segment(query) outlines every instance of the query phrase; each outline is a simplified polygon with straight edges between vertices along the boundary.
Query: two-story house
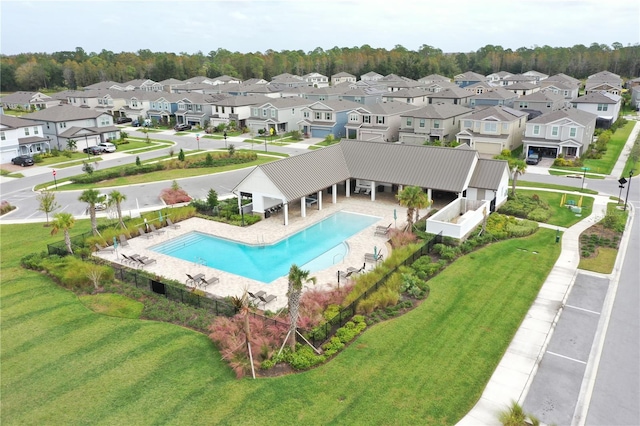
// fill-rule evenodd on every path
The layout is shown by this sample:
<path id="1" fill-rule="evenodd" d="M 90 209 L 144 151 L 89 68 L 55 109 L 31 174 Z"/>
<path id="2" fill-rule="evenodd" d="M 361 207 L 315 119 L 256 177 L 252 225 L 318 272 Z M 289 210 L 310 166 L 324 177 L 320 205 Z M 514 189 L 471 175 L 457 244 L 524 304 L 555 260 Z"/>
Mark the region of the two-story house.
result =
<path id="1" fill-rule="evenodd" d="M 592 92 L 590 93 L 572 100 L 572 104 L 574 108 L 597 115 L 596 127 L 603 128 L 608 128 L 617 120 L 620 113 L 621 105 L 621 96 L 613 94 L 609 92 Z"/>
<path id="2" fill-rule="evenodd" d="M 615 95 L 620 95 L 622 88 L 622 80 L 619 75 L 613 73 L 608 71 L 603 71 L 589 76 L 585 83 L 585 95 L 594 92 L 608 92 Z"/>
<path id="3" fill-rule="evenodd" d="M 502 80 L 513 75 L 514 74 L 504 71 L 497 71 L 499 72 L 492 73 L 486 76 L 487 82 L 495 86 L 502 86 Z"/>
<path id="4" fill-rule="evenodd" d="M 538 84 L 549 77 L 549 75 L 535 70 L 529 70 L 531 71 L 524 72 L 523 75 L 526 76 L 530 76 L 535 78 Z"/>
<path id="5" fill-rule="evenodd" d="M 348 113 L 354 109 L 356 109 L 361 105 L 348 101 L 330 100 L 332 101 L 321 101 L 315 102 L 310 105 L 302 107 L 302 113 L 303 119 L 298 122 L 301 131 L 304 135 L 316 138 L 324 138 L 331 134 L 337 137 L 345 137 L 346 133 L 345 126 L 348 120 Z"/>
<path id="6" fill-rule="evenodd" d="M 342 83 L 355 83 L 356 81 L 356 76 L 346 72 L 340 72 L 331 76 L 331 84 L 335 86 L 336 85 Z"/>
<path id="7" fill-rule="evenodd" d="M 41 125 L 43 133 L 42 137 L 51 139 L 50 147 L 62 150 L 66 148 L 68 140 L 72 139 L 76 141 L 77 150 L 111 140 L 120 138 L 120 129 L 114 125 L 112 116 L 105 111 L 98 111 L 88 108 L 79 108 L 67 105 L 60 105 L 35 112 L 21 117 Z"/>
<path id="8" fill-rule="evenodd" d="M 565 108 L 560 110 L 546 113 L 527 122 L 523 142 L 524 147 L 523 151 L 528 156 L 535 153 L 542 157 L 556 158 L 561 154 L 567 157 L 581 157 L 592 141 L 596 123 L 597 115 L 573 108 Z"/>
<path id="9" fill-rule="evenodd" d="M 370 71 L 360 76 L 361 81 L 375 81 L 380 80 L 384 76 L 380 74 L 373 71 Z"/>
<path id="10" fill-rule="evenodd" d="M 280 76 L 279 77 L 275 77 L 267 84 L 272 87 L 273 87 L 275 91 L 280 91 L 284 90 L 288 88 L 294 88 L 298 87 L 309 86 L 313 87 L 312 84 L 302 79 L 302 77 L 294 76 Z"/>
<path id="11" fill-rule="evenodd" d="M 156 92 L 165 90 L 163 84 L 149 79 L 136 79 L 130 81 L 123 84 L 126 88 L 126 90 L 136 90 Z"/>
<path id="12" fill-rule="evenodd" d="M 480 153 L 492 156 L 499 155 L 503 149 L 513 150 L 522 145 L 522 140 L 527 120 L 527 113 L 507 107 L 495 106 L 476 110 L 460 121 L 460 130 L 456 135 L 457 143 L 466 144 Z"/>
<path id="13" fill-rule="evenodd" d="M 247 121 L 251 115 L 251 109 L 258 105 L 262 105 L 270 101 L 269 97 L 262 95 L 248 95 L 244 96 L 231 96 L 219 99 L 212 100 L 213 112 L 210 119 L 210 126 L 214 127 L 220 124 L 229 125 L 233 120 L 238 128 L 243 128 L 247 126 Z"/>
<path id="14" fill-rule="evenodd" d="M 175 115 L 178 109 L 178 102 L 185 97 L 183 94 L 161 92 L 163 93 L 156 93 L 156 98 L 150 101 L 150 108 L 147 112 L 147 116 L 148 118 L 164 125 L 168 125 L 175 119 Z"/>
<path id="15" fill-rule="evenodd" d="M 35 92 L 19 91 L 14 93 L 3 95 L 0 99 L 0 104 L 4 108 L 9 110 L 22 109 L 26 111 L 33 111 L 42 109 L 53 106 L 59 105 L 60 101 L 40 92 Z"/>
<path id="16" fill-rule="evenodd" d="M 425 76 L 417 80 L 418 82 L 424 84 L 422 85 L 429 84 L 439 82 L 445 82 L 450 83 L 451 79 L 447 77 L 437 74 L 431 74 L 426 76 Z"/>
<path id="17" fill-rule="evenodd" d="M 507 90 L 511 91 L 519 96 L 525 96 L 540 91 L 541 86 L 533 83 L 513 83 L 502 87 Z"/>
<path id="18" fill-rule="evenodd" d="M 211 94 L 189 93 L 187 94 L 182 94 L 182 99 L 177 101 L 177 109 L 175 113 L 176 119 L 176 124 L 189 124 L 196 127 L 204 128 L 206 123 L 214 113 L 213 103 L 222 99 L 226 99 L 229 95 L 221 94 Z"/>
<path id="19" fill-rule="evenodd" d="M 90 108 L 100 111 L 108 112 L 113 115 L 118 115 L 117 111 L 126 106 L 126 98 L 130 92 L 125 92 L 121 90 L 113 89 L 92 89 L 94 90 L 74 91 L 67 92 L 67 96 L 66 104 L 77 107 Z"/>
<path id="20" fill-rule="evenodd" d="M 419 106 L 428 104 L 429 98 L 432 94 L 432 93 L 420 88 L 411 88 L 409 89 L 403 89 L 391 92 L 387 92 L 383 97 L 383 102 L 400 102 Z"/>
<path id="21" fill-rule="evenodd" d="M 346 91 L 341 95 L 339 96 L 339 100 L 351 101 L 359 104 L 368 105 L 376 104 L 382 102 L 382 98 L 387 92 L 383 89 L 372 86 L 370 87 L 359 87 Z"/>
<path id="22" fill-rule="evenodd" d="M 349 112 L 348 118 L 348 122 L 345 126 L 347 137 L 350 139 L 358 139 L 368 141 L 395 142 L 398 141 L 401 121 L 401 116 L 408 112 L 419 108 L 418 106 L 397 102 L 382 103 L 362 106 Z"/>
<path id="23" fill-rule="evenodd" d="M 429 104 L 440 103 L 447 103 L 457 105 L 461 105 L 465 106 L 469 105 L 471 97 L 473 96 L 473 93 L 469 91 L 459 87 L 453 87 L 437 92 L 431 93 L 428 95 L 429 99 Z"/>
<path id="24" fill-rule="evenodd" d="M 113 108 L 114 116 L 125 116 L 135 120 L 137 119 L 141 121 L 148 117 L 148 111 L 151 110 L 151 102 L 156 99 L 158 96 L 157 92 L 148 92 L 136 90 L 137 91 L 126 91 L 122 92 L 122 98 L 124 101 L 123 105 L 119 108 Z"/>
<path id="25" fill-rule="evenodd" d="M 447 104 L 434 104 L 424 106 L 418 109 L 408 111 L 401 115 L 399 135 L 399 142 L 406 144 L 445 144 L 453 140 L 459 128 L 459 121 L 473 113 L 471 109 L 459 105 Z"/>
<path id="26" fill-rule="evenodd" d="M 529 83 L 532 84 L 537 85 L 539 81 L 536 77 L 528 75 L 520 74 L 515 74 L 504 78 L 501 82 L 503 86 L 509 86 L 515 84 Z"/>
<path id="27" fill-rule="evenodd" d="M 559 81 L 550 81 L 546 80 L 541 82 L 542 91 L 549 91 L 557 94 L 561 94 L 565 100 L 565 104 L 570 103 L 570 101 L 578 97 L 579 93 L 579 84 L 577 85 Z"/>
<path id="28" fill-rule="evenodd" d="M 518 98 L 518 95 L 501 87 L 496 86 L 486 89 L 477 88 L 478 93 L 472 96 L 469 101 L 469 106 L 473 108 L 492 106 L 505 106 L 512 107 Z M 466 87 L 468 89 L 475 86 L 474 85 Z"/>
<path id="29" fill-rule="evenodd" d="M 310 105 L 315 102 L 309 100 L 297 97 L 289 97 L 285 98 L 279 98 L 270 100 L 261 105 L 251 107 L 251 115 L 246 121 L 246 125 L 254 134 L 258 134 L 259 130 L 263 129 L 270 133 L 270 129 L 274 129 L 274 133 L 281 134 L 299 129 L 299 123 L 303 117 L 302 112 L 302 108 Z"/>
<path id="30" fill-rule="evenodd" d="M 463 88 L 472 84 L 488 81 L 486 77 L 480 74 L 470 71 L 464 73 L 454 76 L 454 83 L 461 88 Z"/>
<path id="31" fill-rule="evenodd" d="M 311 101 L 330 101 L 339 100 L 342 95 L 350 90 L 349 85 L 344 84 L 340 84 L 336 86 L 331 86 L 319 88 L 312 88 L 308 90 L 305 90 L 301 97 L 302 97 Z"/>
<path id="32" fill-rule="evenodd" d="M 514 108 L 522 111 L 529 112 L 537 111 L 540 113 L 544 113 L 561 109 L 565 107 L 565 100 L 563 95 L 555 93 L 551 91 L 539 91 L 534 93 L 522 96 L 520 96 L 514 105 Z"/>
<path id="33" fill-rule="evenodd" d="M 580 88 L 582 84 L 580 80 L 562 73 L 558 73 L 551 76 L 546 79 L 545 78 L 545 82 L 559 82 L 564 83 L 568 85 L 573 86 Z"/>
<path id="34" fill-rule="evenodd" d="M 32 155 L 45 152 L 50 150 L 50 139 L 43 135 L 42 125 L 34 121 L 3 114 L 0 114 L 0 164 L 10 163 L 12 158 L 25 154 Z"/>
<path id="35" fill-rule="evenodd" d="M 327 87 L 329 86 L 329 78 L 326 76 L 316 72 L 311 72 L 301 77 L 309 83 L 314 87 L 318 88 Z"/>

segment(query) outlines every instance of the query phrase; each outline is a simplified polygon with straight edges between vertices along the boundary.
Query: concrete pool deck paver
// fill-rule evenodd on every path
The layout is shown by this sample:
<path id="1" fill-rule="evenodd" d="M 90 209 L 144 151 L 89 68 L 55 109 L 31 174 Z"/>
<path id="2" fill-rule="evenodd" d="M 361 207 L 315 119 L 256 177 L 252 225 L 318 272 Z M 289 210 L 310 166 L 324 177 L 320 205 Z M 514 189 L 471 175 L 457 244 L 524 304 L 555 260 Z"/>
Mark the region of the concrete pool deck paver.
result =
<path id="1" fill-rule="evenodd" d="M 215 275 L 221 280 L 217 284 L 208 286 L 206 290 L 210 295 L 220 297 L 241 296 L 245 288 L 250 292 L 264 291 L 278 298 L 267 305 L 266 309 L 273 311 L 280 309 L 288 304 L 286 295 L 288 284 L 286 275 L 267 284 L 206 266 L 194 260 L 190 262 L 152 251 L 150 247 L 193 231 L 201 232 L 249 244 L 272 244 L 302 229 L 306 228 L 339 211 L 343 211 L 379 217 L 378 221 L 346 240 L 349 250 L 346 257 L 329 268 L 309 274 L 317 278 L 317 285 L 307 284 L 307 288 L 329 289 L 338 285 L 337 271 L 353 267 L 360 268 L 364 262 L 364 254 L 373 252 L 375 246 L 382 255 L 387 257 L 386 237 L 375 236 L 375 226 L 394 223 L 394 209 L 404 211 L 397 203 L 391 194 L 383 196 L 379 195 L 374 204 L 366 197 L 339 198 L 338 203 L 334 204 L 323 202 L 322 211 L 315 208 L 306 210 L 307 216 L 302 218 L 294 205 L 290 211 L 288 227 L 283 225 L 283 213 L 279 213 L 248 227 L 243 228 L 200 218 L 193 218 L 180 222 L 180 227 L 176 229 L 165 227 L 166 232 L 148 239 L 140 237 L 129 239 L 129 247 L 118 247 L 118 255 L 138 254 L 156 259 L 157 262 L 144 268 L 146 271 L 185 283 L 188 274 L 192 275 L 202 273 L 207 279 Z M 114 253 L 95 253 L 100 257 L 112 261 L 117 257 Z M 374 264 L 367 264 L 367 269 L 373 268 Z"/>

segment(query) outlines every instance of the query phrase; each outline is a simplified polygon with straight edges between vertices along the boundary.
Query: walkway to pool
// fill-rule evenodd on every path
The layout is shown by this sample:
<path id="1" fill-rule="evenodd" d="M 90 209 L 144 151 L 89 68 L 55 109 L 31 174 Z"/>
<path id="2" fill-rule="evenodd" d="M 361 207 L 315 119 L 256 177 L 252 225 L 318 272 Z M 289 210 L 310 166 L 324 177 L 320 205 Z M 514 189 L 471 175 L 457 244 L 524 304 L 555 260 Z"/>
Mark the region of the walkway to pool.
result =
<path id="1" fill-rule="evenodd" d="M 379 217 L 379 221 L 348 239 L 349 252 L 344 259 L 337 259 L 335 264 L 330 268 L 309 274 L 317 278 L 317 285 L 309 284 L 305 287 L 328 288 L 338 286 L 337 270 L 345 270 L 349 267 L 362 267 L 365 253 L 372 253 L 376 246 L 386 259 L 389 252 L 385 237 L 374 235 L 375 227 L 398 223 L 398 227 L 404 225 L 406 216 L 406 208 L 399 206 L 393 193 L 379 193 L 373 203 L 367 195 L 353 195 L 349 198 L 339 195 L 337 204 L 332 204 L 330 196 L 323 197 L 322 211 L 316 204 L 306 210 L 306 217 L 300 217 L 300 203 L 292 203 L 289 212 L 289 226 L 283 226 L 283 212 L 278 213 L 253 225 L 244 228 L 198 218 L 192 218 L 179 223 L 180 227 L 176 229 L 164 227 L 165 232 L 152 238 L 139 237 L 130 239 L 128 247 L 119 247 L 117 252 L 127 254 L 138 254 L 158 260 L 145 268 L 146 271 L 184 283 L 188 274 L 204 274 L 206 278 L 217 276 L 220 280 L 217 284 L 209 285 L 206 290 L 209 295 L 219 297 L 240 296 L 245 287 L 252 292 L 263 291 L 278 297 L 266 306 L 267 310 L 275 311 L 287 304 L 287 277 L 283 276 L 268 284 L 208 267 L 198 263 L 185 261 L 149 250 L 150 247 L 192 231 L 197 231 L 250 244 L 270 244 L 311 225 L 340 210 Z M 97 255 L 109 260 L 114 260 L 116 255 L 101 253 Z M 395 208 L 397 213 L 397 221 L 393 220 Z M 367 269 L 373 268 L 374 264 L 367 264 Z M 424 209 L 420 215 L 426 214 Z"/>

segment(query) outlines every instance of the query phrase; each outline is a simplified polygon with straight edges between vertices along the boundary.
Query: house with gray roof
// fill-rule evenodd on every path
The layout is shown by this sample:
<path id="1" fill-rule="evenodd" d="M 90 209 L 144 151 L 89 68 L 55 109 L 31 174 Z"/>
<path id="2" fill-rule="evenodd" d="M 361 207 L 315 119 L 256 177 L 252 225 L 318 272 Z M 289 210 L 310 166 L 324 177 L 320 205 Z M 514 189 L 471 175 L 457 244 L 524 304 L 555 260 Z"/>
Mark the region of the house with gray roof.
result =
<path id="1" fill-rule="evenodd" d="M 567 75 L 563 73 L 559 73 L 551 76 L 546 79 L 545 78 L 545 82 L 558 82 L 573 86 L 580 88 L 582 84 L 581 81 L 573 77 Z"/>
<path id="2" fill-rule="evenodd" d="M 98 111 L 103 111 L 112 114 L 121 108 L 126 106 L 127 102 L 126 100 L 130 93 L 117 89 L 93 89 L 81 91 L 68 91 L 65 104 L 77 107 L 94 109 Z"/>
<path id="3" fill-rule="evenodd" d="M 238 128 L 243 128 L 247 126 L 247 121 L 251 115 L 251 109 L 259 105 L 263 105 L 271 100 L 268 96 L 250 94 L 245 96 L 230 96 L 212 100 L 213 111 L 210 120 L 210 126 L 214 127 L 220 124 L 228 125 L 231 121 L 235 121 Z"/>
<path id="4" fill-rule="evenodd" d="M 78 150 L 112 140 L 119 139 L 120 135 L 120 129 L 114 125 L 112 116 L 106 112 L 87 108 L 79 108 L 67 105 L 60 105 L 25 115 L 21 117 L 42 126 L 42 136 L 51 140 L 50 146 L 62 150 L 67 146 L 68 140 L 72 139 L 76 141 Z"/>
<path id="5" fill-rule="evenodd" d="M 502 87 L 505 89 L 511 91 L 519 96 L 525 96 L 537 92 L 541 90 L 541 86 L 533 83 L 525 82 L 520 82 L 514 83 Z"/>
<path id="6" fill-rule="evenodd" d="M 620 95 L 622 88 L 622 80 L 619 75 L 613 73 L 608 71 L 602 71 L 592 75 L 590 75 L 585 82 L 585 95 L 594 92 L 608 92 L 615 95 Z"/>
<path id="7" fill-rule="evenodd" d="M 365 105 L 370 105 L 380 103 L 382 102 L 382 98 L 387 92 L 382 88 L 378 88 L 374 86 L 362 86 L 360 87 L 356 87 L 344 92 L 343 94 L 339 96 L 339 100 L 344 100 L 353 102 Z"/>
<path id="8" fill-rule="evenodd" d="M 512 76 L 514 74 L 504 71 L 499 71 L 490 74 L 486 76 L 487 82 L 495 86 L 499 86 L 503 85 L 502 82 L 505 78 Z"/>
<path id="9" fill-rule="evenodd" d="M 380 80 L 384 76 L 380 74 L 373 71 L 370 71 L 360 76 L 360 79 L 364 81 L 375 81 Z"/>
<path id="10" fill-rule="evenodd" d="M 532 70 L 525 72 L 521 75 L 534 77 L 536 79 L 537 83 L 539 83 L 549 77 L 549 75 L 535 70 Z"/>
<path id="11" fill-rule="evenodd" d="M 474 112 L 459 121 L 460 130 L 455 136 L 458 143 L 467 145 L 481 154 L 492 156 L 499 155 L 505 148 L 512 151 L 522 145 L 522 140 L 527 120 L 528 113 L 503 106 L 493 106 L 474 110 Z"/>
<path id="12" fill-rule="evenodd" d="M 176 119 L 176 124 L 190 124 L 195 127 L 204 128 L 206 123 L 214 113 L 213 103 L 227 98 L 230 95 L 222 94 L 211 94 L 190 93 L 186 94 L 182 94 L 182 98 L 177 101 L 177 109 L 175 113 Z"/>
<path id="13" fill-rule="evenodd" d="M 446 88 L 447 89 L 429 94 L 429 104 L 438 103 L 449 103 L 455 105 L 461 105 L 465 106 L 470 104 L 470 99 L 473 95 L 473 93 L 469 91 L 459 87 Z"/>
<path id="14" fill-rule="evenodd" d="M 331 85 L 336 85 L 342 83 L 355 83 L 357 79 L 356 76 L 346 72 L 340 72 L 331 76 Z"/>
<path id="15" fill-rule="evenodd" d="M 297 97 L 289 97 L 273 99 L 260 105 L 251 107 L 251 116 L 246 120 L 246 124 L 253 134 L 258 134 L 262 128 L 270 133 L 272 128 L 276 134 L 281 134 L 300 129 L 298 123 L 303 119 L 302 108 L 310 105 L 315 102 Z"/>
<path id="16" fill-rule="evenodd" d="M 168 125 L 173 121 L 175 121 L 175 115 L 178 109 L 178 102 L 183 99 L 186 95 L 177 93 L 156 92 L 155 97 L 150 100 L 149 110 L 146 112 L 148 118 L 164 125 Z M 138 119 L 138 117 L 130 117 L 134 118 Z"/>
<path id="17" fill-rule="evenodd" d="M 307 86 L 309 87 L 313 87 L 312 84 L 304 80 L 301 77 L 295 76 L 288 77 L 286 76 L 276 78 L 274 77 L 267 85 L 272 87 L 277 91 L 281 91 L 292 88 L 303 87 Z"/>
<path id="18" fill-rule="evenodd" d="M 149 79 L 135 79 L 130 81 L 122 84 L 126 87 L 126 90 L 134 90 L 149 91 L 156 92 L 165 90 L 163 84 Z"/>
<path id="19" fill-rule="evenodd" d="M 314 88 L 304 91 L 302 97 L 311 101 L 335 101 L 339 100 L 342 95 L 350 90 L 350 85 L 342 83 L 337 85 L 324 87 Z"/>
<path id="20" fill-rule="evenodd" d="M 565 107 L 565 100 L 563 95 L 555 93 L 551 91 L 540 91 L 519 97 L 515 103 L 514 108 L 519 110 L 534 111 L 538 111 L 541 113 L 558 110 Z"/>
<path id="21" fill-rule="evenodd" d="M 567 157 L 581 157 L 592 141 L 596 123 L 597 115 L 573 108 L 565 108 L 560 110 L 546 113 L 527 122 L 523 142 L 524 148 L 523 152 L 528 156 L 534 152 L 541 157 L 557 158 L 561 154 Z"/>
<path id="22" fill-rule="evenodd" d="M 456 198 L 435 221 L 427 225 L 427 231 L 462 239 L 483 220 L 484 216 L 506 202 L 508 187 L 508 165 L 506 161 L 496 160 L 480 160 L 477 151 L 437 147 L 395 144 L 355 140 L 342 140 L 339 144 L 261 165 L 252 170 L 233 190 L 234 194 L 251 196 L 253 213 L 264 214 L 266 218 L 272 207 L 281 206 L 284 211 L 284 226 L 289 224 L 289 206 L 299 203 L 301 216 L 306 217 L 308 197 L 317 202 L 317 209 L 322 210 L 323 195 L 327 195 L 333 204 L 338 203 L 340 198 L 350 198 L 358 181 L 367 183 L 370 201 L 375 202 L 377 193 L 382 189 L 386 192 L 388 187 L 393 192 L 401 191 L 404 186 L 416 186 L 424 188 L 431 200 L 438 193 L 451 193 Z"/>
<path id="23" fill-rule="evenodd" d="M 516 94 L 501 87 L 496 86 L 482 89 L 479 87 L 476 88 L 476 92 L 481 92 L 472 96 L 469 101 L 469 106 L 473 108 L 492 106 L 505 106 L 512 107 L 518 98 Z M 472 85 L 465 89 L 469 89 L 477 85 Z"/>
<path id="24" fill-rule="evenodd" d="M 355 139 L 372 141 L 393 142 L 398 141 L 401 121 L 401 116 L 408 112 L 419 108 L 418 106 L 406 104 L 398 102 L 385 102 L 377 104 L 364 105 L 349 112 L 349 122 L 345 125 L 346 135 L 349 139 Z"/>
<path id="25" fill-rule="evenodd" d="M 355 102 L 335 100 L 329 101 L 318 101 L 306 106 L 302 107 L 302 113 L 303 119 L 298 122 L 299 127 L 302 134 L 315 138 L 324 138 L 331 134 L 336 137 L 345 137 L 346 133 L 345 126 L 348 120 L 348 112 L 361 106 Z"/>
<path id="26" fill-rule="evenodd" d="M 419 106 L 428 104 L 429 100 L 429 97 L 432 93 L 420 88 L 414 87 L 412 88 L 407 88 L 391 92 L 387 92 L 383 97 L 383 102 L 400 102 Z"/>
<path id="27" fill-rule="evenodd" d="M 104 81 L 96 83 L 83 87 L 83 90 L 121 90 L 121 91 L 125 90 L 125 86 L 123 83 L 119 83 L 114 81 Z"/>
<path id="28" fill-rule="evenodd" d="M 539 81 L 536 77 L 528 75 L 520 74 L 515 74 L 504 78 L 501 81 L 501 86 L 508 86 L 513 84 L 524 83 L 529 83 L 537 85 Z"/>
<path id="29" fill-rule="evenodd" d="M 437 74 L 431 74 L 418 79 L 417 81 L 423 84 L 423 85 L 426 84 L 438 82 L 451 82 L 451 79 L 447 77 Z"/>
<path id="30" fill-rule="evenodd" d="M 11 159 L 23 154 L 28 155 L 34 155 L 50 151 L 50 139 L 44 135 L 42 125 L 33 121 L 3 114 L 0 114 L 0 164 L 10 163 Z"/>
<path id="31" fill-rule="evenodd" d="M 454 83 L 461 88 L 463 88 L 469 85 L 482 82 L 488 81 L 486 77 L 480 74 L 471 71 L 467 71 L 467 72 L 454 76 Z"/>
<path id="32" fill-rule="evenodd" d="M 635 109 L 636 111 L 640 111 L 640 86 L 634 86 L 630 89 L 631 93 L 631 107 Z"/>
<path id="33" fill-rule="evenodd" d="M 401 116 L 399 135 L 399 142 L 405 144 L 416 144 L 420 145 L 429 144 L 438 144 L 443 145 L 453 140 L 459 128 L 459 121 L 473 113 L 471 109 L 459 105 L 445 104 L 432 104 L 423 106 L 421 108 L 405 112 Z"/>
<path id="34" fill-rule="evenodd" d="M 564 98 L 566 103 L 571 103 L 567 101 L 573 100 L 579 96 L 579 85 L 558 81 L 553 81 L 545 80 L 540 83 L 543 91 L 549 91 L 557 94 L 561 94 Z"/>
<path id="35" fill-rule="evenodd" d="M 597 115 L 596 127 L 607 129 L 618 119 L 620 112 L 622 101 L 622 97 L 618 95 L 607 92 L 592 92 L 579 97 L 572 101 L 573 108 L 584 111 Z"/>
<path id="36" fill-rule="evenodd" d="M 9 110 L 22 109 L 26 111 L 33 111 L 53 106 L 59 105 L 60 101 L 48 95 L 38 92 L 19 91 L 14 93 L 3 95 L 0 99 L 0 104 L 5 109 Z"/>
<path id="37" fill-rule="evenodd" d="M 441 91 L 452 88 L 458 88 L 459 86 L 452 82 L 444 81 L 438 81 L 436 82 L 426 83 L 421 83 L 421 88 L 433 93 L 441 92 Z"/>
<path id="38" fill-rule="evenodd" d="M 172 92 L 172 88 L 175 86 L 180 85 L 184 83 L 182 80 L 179 80 L 174 78 L 170 78 L 160 81 L 159 83 L 163 85 L 163 91 L 170 92 Z"/>
<path id="39" fill-rule="evenodd" d="M 329 78 L 326 76 L 316 72 L 305 74 L 302 78 L 309 83 L 314 87 L 318 88 L 327 87 L 329 86 Z"/>

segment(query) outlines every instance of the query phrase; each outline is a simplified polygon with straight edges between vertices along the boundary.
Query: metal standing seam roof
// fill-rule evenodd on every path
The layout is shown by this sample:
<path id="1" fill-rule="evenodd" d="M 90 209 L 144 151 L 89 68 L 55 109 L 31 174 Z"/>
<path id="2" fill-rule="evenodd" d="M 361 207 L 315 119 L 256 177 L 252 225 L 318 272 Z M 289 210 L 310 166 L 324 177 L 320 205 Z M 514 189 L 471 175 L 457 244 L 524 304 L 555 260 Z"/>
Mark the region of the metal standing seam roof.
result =
<path id="1" fill-rule="evenodd" d="M 502 160 L 486 159 L 478 159 L 477 165 L 474 171 L 469 184 L 470 187 L 485 189 L 491 189 L 496 190 L 499 186 L 503 175 L 505 171 L 508 171 L 508 163 Z"/>

